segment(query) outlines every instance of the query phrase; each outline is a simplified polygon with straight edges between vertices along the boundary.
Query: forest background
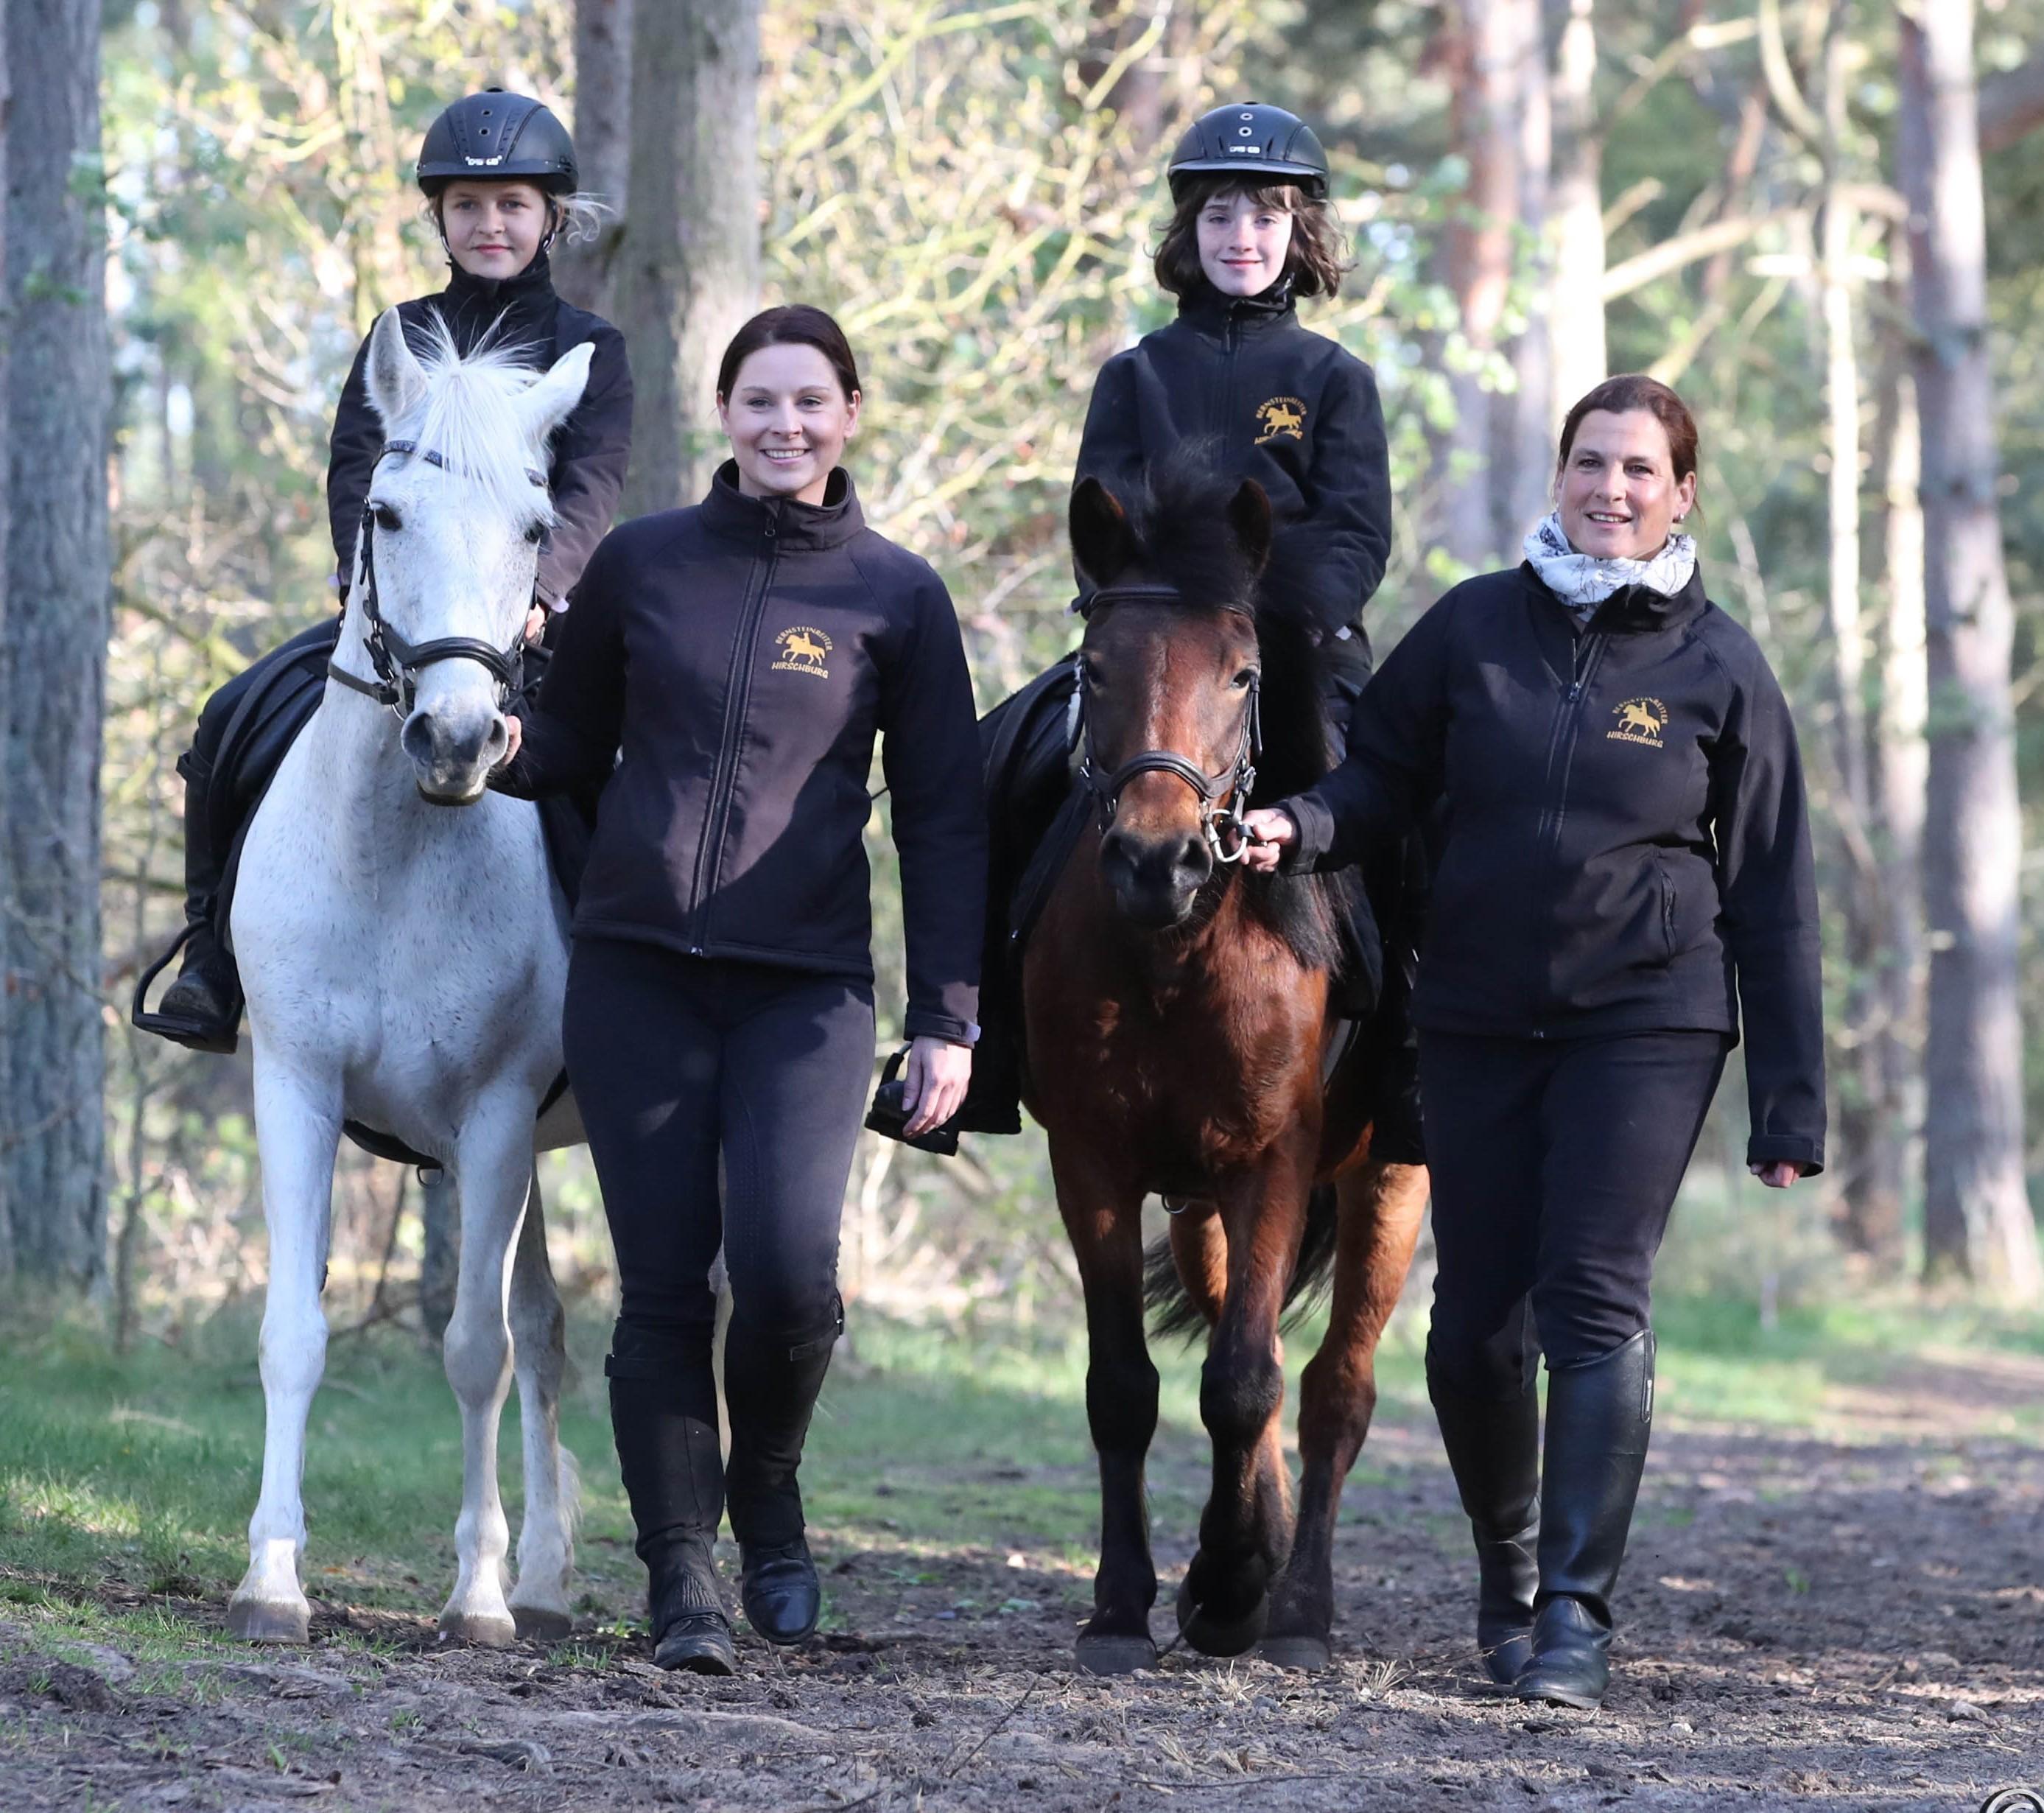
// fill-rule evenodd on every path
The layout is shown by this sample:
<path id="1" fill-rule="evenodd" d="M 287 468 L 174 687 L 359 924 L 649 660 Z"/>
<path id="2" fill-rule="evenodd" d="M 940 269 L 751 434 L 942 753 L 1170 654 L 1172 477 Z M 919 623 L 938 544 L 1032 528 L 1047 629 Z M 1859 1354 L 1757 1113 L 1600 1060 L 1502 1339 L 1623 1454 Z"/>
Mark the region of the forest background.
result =
<path id="1" fill-rule="evenodd" d="M 1605 371 L 1650 370 L 1682 390 L 1703 425 L 1702 555 L 1713 597 L 1758 635 L 1795 703 L 1818 812 L 1833 1100 L 1832 1169 L 1785 1196 L 1745 1176 L 1743 1086 L 1728 1076 L 1669 1243 L 1669 1285 L 1759 1304 L 1880 1289 L 2044 1300 L 2032 1200 L 2044 1158 L 2044 1028 L 2023 1015 L 2044 925 L 2034 851 L 2044 741 L 2044 0 L 1653 0 L 1620 9 L 1587 0 L 13 0 L 8 8 L 9 523 L 0 799 L 0 1278 L 106 1302 L 120 1339 L 177 1331 L 260 1288 L 264 1262 L 246 1060 L 188 1056 L 127 1028 L 127 993 L 180 921 L 181 786 L 173 764 L 211 687 L 335 605 L 322 488 L 329 416 L 352 350 L 382 307 L 438 286 L 443 263 L 409 179 L 419 136 L 447 100 L 490 83 L 542 96 L 574 125 L 586 179 L 617 210 L 601 240 L 557 259 L 562 286 L 625 328 L 638 379 L 639 440 L 626 513 L 693 498 L 708 467 L 714 353 L 755 303 L 802 299 L 836 313 L 861 355 L 867 406 L 853 463 L 873 521 L 934 562 L 957 600 L 984 706 L 1070 645 L 1063 507 L 1092 376 L 1106 356 L 1168 317 L 1149 265 L 1166 214 L 1163 159 L 1181 125 L 1216 102 L 1252 95 L 1301 111 L 1327 144 L 1357 265 L 1341 297 L 1306 317 L 1377 367 L 1390 427 L 1397 528 L 1391 572 L 1368 615 L 1379 653 L 1457 576 L 1506 561 L 1543 508 L 1559 417 Z M 847 1208 L 847 1294 L 923 1317 L 1028 1319 L 1076 1296 L 1036 1133 L 938 1162 L 877 1140 L 862 1147 Z M 449 1279 L 442 1192 L 351 1152 L 336 1200 L 334 1300 L 353 1316 L 432 1323 Z M 547 1162 L 557 1267 L 571 1289 L 605 1293 L 609 1253 L 586 1156 Z M 882 1002 L 901 992 L 894 870 L 875 815 Z"/>

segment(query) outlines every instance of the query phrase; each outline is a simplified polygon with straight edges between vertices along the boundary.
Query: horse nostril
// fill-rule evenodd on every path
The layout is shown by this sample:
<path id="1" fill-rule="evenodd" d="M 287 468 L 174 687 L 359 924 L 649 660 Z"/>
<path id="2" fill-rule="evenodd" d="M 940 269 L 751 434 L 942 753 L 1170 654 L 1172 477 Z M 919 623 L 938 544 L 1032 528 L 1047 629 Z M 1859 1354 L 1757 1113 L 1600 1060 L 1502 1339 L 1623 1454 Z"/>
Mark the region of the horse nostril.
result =
<path id="1" fill-rule="evenodd" d="M 431 762 L 436 756 L 438 739 L 432 721 L 426 713 L 415 712 L 404 722 L 400 736 L 401 748 L 414 764 L 425 765 Z"/>
<path id="2" fill-rule="evenodd" d="M 1212 869 L 1212 853 L 1204 836 L 1189 836 L 1181 847 L 1174 867 L 1178 874 L 1182 880 L 1196 885 L 1204 881 L 1211 875 Z"/>

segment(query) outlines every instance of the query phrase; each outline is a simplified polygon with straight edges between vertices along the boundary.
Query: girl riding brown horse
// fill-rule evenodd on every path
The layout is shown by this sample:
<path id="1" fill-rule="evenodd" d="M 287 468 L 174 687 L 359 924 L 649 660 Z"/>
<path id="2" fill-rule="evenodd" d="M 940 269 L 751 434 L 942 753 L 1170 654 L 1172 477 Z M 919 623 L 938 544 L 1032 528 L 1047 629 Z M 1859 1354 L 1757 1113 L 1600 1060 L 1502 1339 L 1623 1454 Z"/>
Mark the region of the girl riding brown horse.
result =
<path id="1" fill-rule="evenodd" d="M 1331 1621 L 1331 1537 L 1342 1483 L 1362 1442 L 1374 1407 L 1373 1351 L 1404 1279 L 1424 1203 L 1424 1171 L 1368 1164 L 1364 1064 L 1328 1065 L 1328 979 L 1339 959 L 1334 880 L 1244 874 L 1238 818 L 1252 795 L 1281 795 L 1289 776 L 1324 772 L 1327 751 L 1305 640 L 1259 617 L 1254 596 L 1270 547 L 1271 512 L 1262 490 L 1181 467 L 1126 505 L 1090 478 L 1074 490 L 1070 520 L 1075 558 L 1094 589 L 1079 659 L 1082 769 L 1096 810 L 1046 902 L 1024 960 L 1029 1108 L 1046 1128 L 1060 1208 L 1081 1269 L 1089 1329 L 1089 1419 L 1100 1458 L 1104 1519 L 1094 1613 L 1078 1641 L 1082 1669 L 1120 1673 L 1155 1661 L 1147 1616 L 1156 1592 L 1143 1490 L 1143 1460 L 1157 1422 L 1158 1373 L 1147 1355 L 1141 1208 L 1151 1193 L 1180 1203 L 1170 1242 L 1183 1291 L 1212 1328 L 1200 1399 L 1214 1449 L 1214 1484 L 1178 1611 L 1185 1640 L 1209 1654 L 1262 1654 L 1290 1666 L 1326 1666 Z M 1332 1263 L 1331 1328 L 1305 1376 L 1300 1441 L 1305 1468 L 1296 1535 L 1281 1442 L 1281 1316 L 1286 1301 Z"/>

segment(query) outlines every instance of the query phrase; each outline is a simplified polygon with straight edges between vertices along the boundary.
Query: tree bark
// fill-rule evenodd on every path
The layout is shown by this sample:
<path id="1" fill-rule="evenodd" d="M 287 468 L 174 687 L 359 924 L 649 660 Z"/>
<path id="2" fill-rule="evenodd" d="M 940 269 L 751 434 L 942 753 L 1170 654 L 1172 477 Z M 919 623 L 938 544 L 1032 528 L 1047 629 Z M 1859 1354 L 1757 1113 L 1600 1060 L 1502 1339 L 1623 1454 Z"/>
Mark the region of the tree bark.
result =
<path id="1" fill-rule="evenodd" d="M 1924 866 L 1931 959 L 1926 1074 L 1926 1266 L 1928 1274 L 1955 1273 L 2024 1300 L 2035 1300 L 2044 1280 L 2024 1178 L 2018 883 L 2022 851 L 2010 682 L 2013 620 L 1997 515 L 1997 452 L 1988 335 L 1984 210 L 1973 66 L 1972 0 L 1934 0 L 1900 20 L 1901 101 L 1897 163 L 1908 202 L 1923 469 L 1927 639 L 1931 715 Z"/>
<path id="2" fill-rule="evenodd" d="M 1470 364 L 1452 377 L 1457 420 L 1446 447 L 1444 540 L 1455 559 L 1473 568 L 1492 565 L 1499 552 L 1504 509 L 1498 501 L 1500 483 L 1509 482 L 1496 459 L 1493 403 L 1497 392 L 1493 369 L 1512 275 L 1514 231 L 1521 211 L 1523 69 L 1526 14 L 1531 13 L 1537 44 L 1538 0 L 1457 0 L 1450 26 L 1451 141 L 1468 166 L 1462 205 L 1447 235 L 1447 263 Z"/>
<path id="3" fill-rule="evenodd" d="M 8 1179 L 5 1166 L 0 1165 L 0 1281 L 11 1278 L 16 1269 Z M 7 570 L 9 484 L 0 481 L 0 651 L 7 643 Z M 8 124 L 11 108 L 7 31 L 0 25 L 0 171 L 6 169 Z M 0 989 L 0 1129 L 9 1124 L 4 1105 L 12 1100 L 7 1005 L 3 987 Z M 0 340 L 0 451 L 10 445 L 7 404 L 8 381 L 4 340 Z M 0 182 L 0 296 L 6 296 L 6 191 L 10 185 Z M 6 687 L 0 684 L 0 752 L 6 747 L 10 713 Z M 6 942 L 3 921 L 0 921 L 0 982 L 4 982 Z M 0 801 L 0 849 L 5 849 L 4 801 Z M 0 655 L 0 680 L 4 680 L 4 655 Z"/>
<path id="4" fill-rule="evenodd" d="M 697 501 L 706 487 L 722 449 L 713 409 L 715 375 L 725 344 L 756 307 L 759 264 L 759 182 L 757 136 L 759 0 L 635 0 L 628 179 L 633 217 L 620 247 L 619 324 L 628 340 L 636 390 L 634 455 L 622 513 L 629 516 Z"/>
<path id="5" fill-rule="evenodd" d="M 582 190 L 594 194 L 613 210 L 594 239 L 560 245 L 552 263 L 556 290 L 574 304 L 607 316 L 612 313 L 611 275 L 621 234 L 628 200 L 631 144 L 629 131 L 632 56 L 632 0 L 575 0 L 574 130 Z"/>
<path id="6" fill-rule="evenodd" d="M 1602 292 L 1606 255 L 1601 195 L 1601 144 L 1595 115 L 1593 87 L 1596 63 L 1593 0 L 1549 0 L 1565 16 L 1558 48 L 1553 97 L 1554 156 L 1550 205 L 1555 252 L 1550 309 L 1553 428 L 1573 404 L 1608 374 L 1605 317 Z M 1552 447 L 1540 449 L 1543 482 L 1552 464 Z"/>
<path id="7" fill-rule="evenodd" d="M 13 94 L 7 144 L 7 278 L 13 314 L 10 338 L 8 624 L 1 652 L 9 716 L 0 762 L 0 906 L 4 906 L 4 1027 L 12 1074 L 0 1115 L 0 1195 L 7 1204 L 17 1269 L 38 1279 L 96 1288 L 105 1278 L 99 880 L 99 773 L 110 582 L 106 485 L 110 376 L 104 311 L 104 211 L 98 103 L 100 7 L 95 0 L 43 0 L 8 7 L 6 26 Z"/>
<path id="8" fill-rule="evenodd" d="M 1528 275 L 1529 320 L 1510 348 L 1516 381 L 1512 393 L 1496 399 L 1493 444 L 1505 461 L 1494 487 L 1493 506 L 1500 512 L 1496 538 L 1500 552 L 1511 549 L 1548 509 L 1552 450 L 1559 419 L 1555 416 L 1552 324 L 1558 295 L 1554 254 L 1549 233 L 1554 152 L 1554 100 L 1540 0 L 1520 0 L 1509 15 L 1517 35 L 1516 149 L 1520 243 L 1532 250 L 1535 267 Z"/>
<path id="9" fill-rule="evenodd" d="M 2017 68 L 1994 74 L 1980 85 L 1978 113 L 1981 148 L 1984 152 L 1997 152 L 2017 141 L 2044 123 L 2044 56 L 2030 59 Z"/>

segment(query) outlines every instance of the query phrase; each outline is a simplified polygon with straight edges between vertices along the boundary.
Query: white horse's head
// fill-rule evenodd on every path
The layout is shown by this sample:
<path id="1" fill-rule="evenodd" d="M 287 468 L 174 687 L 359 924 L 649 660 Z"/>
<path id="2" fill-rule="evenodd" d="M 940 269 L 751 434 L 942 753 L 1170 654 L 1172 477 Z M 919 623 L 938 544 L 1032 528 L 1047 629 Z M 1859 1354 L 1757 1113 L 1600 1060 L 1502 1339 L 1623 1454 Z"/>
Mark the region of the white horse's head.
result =
<path id="1" fill-rule="evenodd" d="M 436 316 L 425 357 L 413 353 L 396 309 L 381 316 L 371 333 L 366 375 L 368 395 L 384 427 L 387 448 L 372 478 L 351 593 L 351 620 L 363 632 L 364 574 L 373 559 L 375 609 L 395 637 L 415 648 L 451 639 L 507 653 L 516 649 L 532 596 L 540 542 L 555 518 L 545 480 L 548 439 L 582 399 L 593 351 L 586 344 L 565 354 L 542 376 L 518 362 L 514 348 L 486 348 L 463 356 Z M 400 738 L 424 796 L 443 804 L 467 804 L 479 797 L 507 743 L 500 681 L 483 659 L 436 652 L 407 674 L 408 711 Z"/>

